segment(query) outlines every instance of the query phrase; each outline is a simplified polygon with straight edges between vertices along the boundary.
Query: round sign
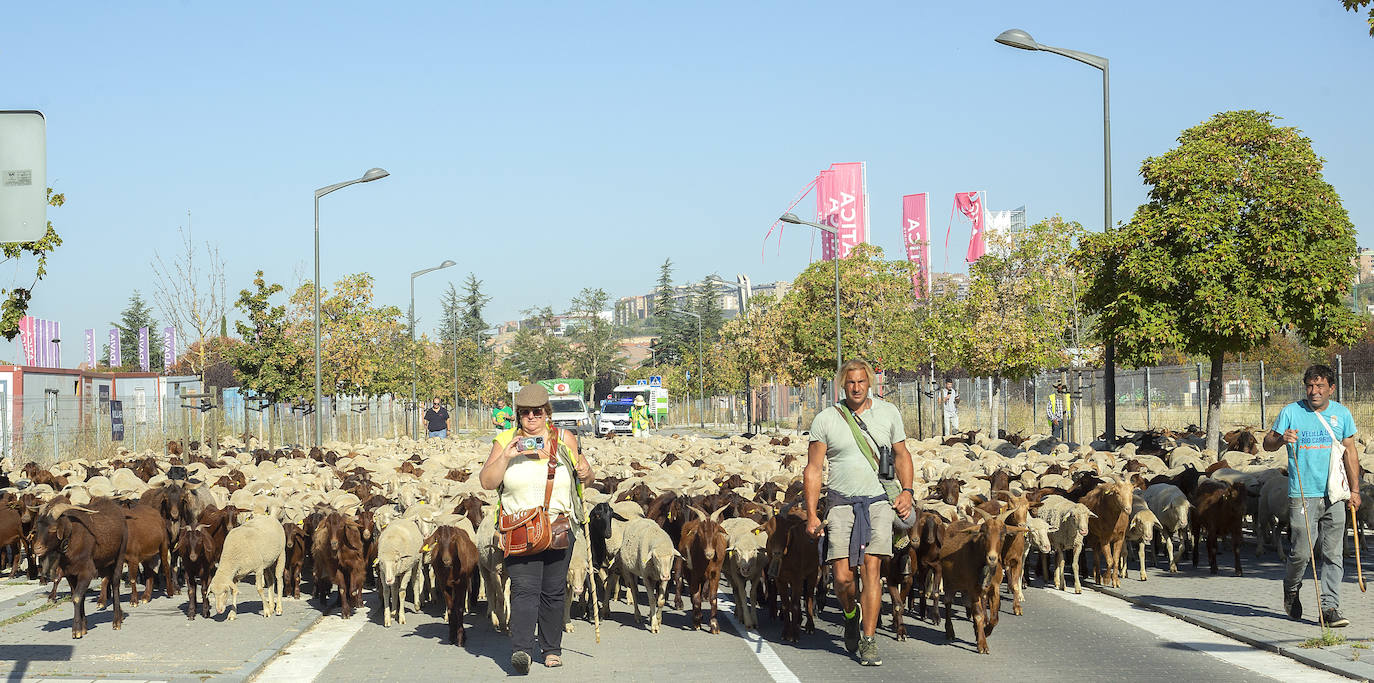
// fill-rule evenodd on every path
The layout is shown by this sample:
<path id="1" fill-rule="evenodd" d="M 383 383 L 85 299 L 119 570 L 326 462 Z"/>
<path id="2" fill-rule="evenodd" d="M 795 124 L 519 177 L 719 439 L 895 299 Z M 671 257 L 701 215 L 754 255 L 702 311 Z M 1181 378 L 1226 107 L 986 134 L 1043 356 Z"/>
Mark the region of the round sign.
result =
<path id="1" fill-rule="evenodd" d="M 557 383 L 554 385 L 555 393 L 560 393 L 560 394 L 569 392 L 569 385 L 566 383 Z"/>

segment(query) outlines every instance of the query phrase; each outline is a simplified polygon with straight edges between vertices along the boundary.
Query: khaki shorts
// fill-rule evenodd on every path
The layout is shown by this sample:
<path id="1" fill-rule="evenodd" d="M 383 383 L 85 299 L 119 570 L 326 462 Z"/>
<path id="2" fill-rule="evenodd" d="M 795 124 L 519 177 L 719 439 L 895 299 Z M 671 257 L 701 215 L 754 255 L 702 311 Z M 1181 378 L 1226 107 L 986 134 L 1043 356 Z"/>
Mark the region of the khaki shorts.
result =
<path id="1" fill-rule="evenodd" d="M 826 531 L 828 547 L 826 554 L 826 562 L 849 557 L 850 541 L 854 520 L 853 508 L 847 504 L 829 508 L 826 520 Z M 895 513 L 890 503 L 885 501 L 869 505 L 870 522 L 872 526 L 870 541 L 864 552 L 868 555 L 891 557 L 893 537 L 892 531 Z"/>

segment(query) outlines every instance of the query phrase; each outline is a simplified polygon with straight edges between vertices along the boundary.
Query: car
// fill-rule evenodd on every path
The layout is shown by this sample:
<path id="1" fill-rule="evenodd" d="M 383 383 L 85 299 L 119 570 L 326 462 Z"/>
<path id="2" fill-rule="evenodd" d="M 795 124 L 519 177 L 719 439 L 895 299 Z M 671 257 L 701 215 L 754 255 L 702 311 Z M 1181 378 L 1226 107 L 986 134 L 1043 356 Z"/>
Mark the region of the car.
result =
<path id="1" fill-rule="evenodd" d="M 575 395 L 556 395 L 551 397 L 550 402 L 552 413 L 551 421 L 560 428 L 575 432 L 579 436 L 593 432 L 595 428 L 595 423 L 582 397 Z"/>
<path id="2" fill-rule="evenodd" d="M 597 436 L 604 436 L 608 433 L 613 431 L 618 434 L 633 434 L 630 422 L 630 411 L 633 405 L 629 402 L 609 401 L 603 407 L 598 421 Z"/>

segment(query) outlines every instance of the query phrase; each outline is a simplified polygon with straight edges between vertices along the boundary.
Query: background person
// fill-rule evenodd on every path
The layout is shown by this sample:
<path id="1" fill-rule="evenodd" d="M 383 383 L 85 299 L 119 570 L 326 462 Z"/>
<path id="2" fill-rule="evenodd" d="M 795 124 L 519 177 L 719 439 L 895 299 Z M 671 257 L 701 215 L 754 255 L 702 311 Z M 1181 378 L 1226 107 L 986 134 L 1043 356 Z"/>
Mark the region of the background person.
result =
<path id="1" fill-rule="evenodd" d="M 1071 414 L 1071 403 L 1067 388 L 1063 381 L 1054 383 L 1053 389 L 1048 398 L 1046 406 L 1046 415 L 1053 438 L 1063 441 L 1065 440 L 1065 425 Z"/>
<path id="2" fill-rule="evenodd" d="M 960 398 L 952 380 L 946 379 L 943 388 L 940 393 L 940 397 L 943 407 L 943 420 L 944 436 L 951 436 L 959 431 L 959 422 L 957 408 Z"/>
<path id="3" fill-rule="evenodd" d="M 515 418 L 515 412 L 508 406 L 504 397 L 497 399 L 497 407 L 491 412 L 491 419 L 493 426 L 502 431 L 511 429 Z"/>
<path id="4" fill-rule="evenodd" d="M 1312 548 L 1308 525 L 1312 525 L 1320 561 L 1317 566 L 1321 603 L 1318 608 L 1327 627 L 1346 627 L 1350 622 L 1339 610 L 1339 591 L 1343 576 L 1342 544 L 1346 520 L 1346 504 L 1358 511 L 1361 502 L 1359 494 L 1352 495 L 1349 501 L 1331 501 L 1327 491 L 1333 447 L 1341 449 L 1348 482 L 1360 483 L 1355 441 L 1356 428 L 1350 410 L 1330 398 L 1334 391 L 1335 373 L 1326 365 L 1313 365 L 1306 370 L 1303 377 L 1307 399 L 1285 405 L 1264 441 L 1265 449 L 1271 451 L 1292 443 L 1287 465 L 1290 474 L 1296 471 L 1299 476 L 1289 476 L 1289 520 L 1291 543 L 1283 585 L 1283 606 L 1291 619 L 1301 619 L 1302 609 L 1299 594 Z M 1333 442 L 1333 434 L 1340 443 Z"/>
<path id="5" fill-rule="evenodd" d="M 552 425 L 548 419 L 552 412 L 548 391 L 535 383 L 521 389 L 514 400 L 519 422 L 518 427 L 502 431 L 494 438 L 491 452 L 479 475 L 483 489 L 499 491 L 500 513 L 515 514 L 544 505 L 549 459 L 556 458 L 562 463 L 557 467 L 547 510 L 550 522 L 562 514 L 574 520 L 582 520 L 581 485 L 592 482 L 593 476 L 589 461 L 581 454 L 575 434 Z M 568 564 L 577 534 L 573 534 L 567 549 L 548 549 L 539 554 L 505 557 L 505 568 L 510 580 L 509 629 L 512 646 L 511 665 L 520 673 L 527 673 L 535 651 L 536 635 L 546 668 L 561 666 L 561 645 Z M 542 450 L 520 451 L 519 443 L 522 437 L 543 437 L 545 446 Z M 557 449 L 552 449 L 556 433 Z"/>
<path id="6" fill-rule="evenodd" d="M 428 436 L 431 438 L 446 438 L 449 414 L 438 398 L 434 398 L 431 406 L 425 412 L 423 416 L 427 426 Z"/>
<path id="7" fill-rule="evenodd" d="M 807 464 L 803 472 L 808 534 L 829 536 L 825 560 L 833 565 L 835 591 L 844 615 L 846 650 L 859 656 L 861 665 L 880 666 L 875 637 L 881 606 L 882 577 L 880 571 L 883 557 L 892 557 L 894 512 L 905 519 L 913 514 L 912 461 L 907 449 L 901 413 L 892 404 L 868 395 L 875 376 L 870 365 L 861 359 L 845 362 L 836 378 L 844 393 L 842 403 L 820 412 L 811 424 Z M 862 420 L 876 445 L 893 448 L 896 477 L 902 488 L 900 495 L 891 503 L 874 467 L 863 451 L 840 405 Z M 823 467 L 829 465 L 827 518 L 823 522 L 817 514 Z M 856 602 L 855 572 L 860 573 L 862 593 Z"/>
<path id="8" fill-rule="evenodd" d="M 650 418 L 646 402 L 643 396 L 636 396 L 630 412 L 630 419 L 633 436 L 637 438 L 647 437 L 651 424 Z"/>

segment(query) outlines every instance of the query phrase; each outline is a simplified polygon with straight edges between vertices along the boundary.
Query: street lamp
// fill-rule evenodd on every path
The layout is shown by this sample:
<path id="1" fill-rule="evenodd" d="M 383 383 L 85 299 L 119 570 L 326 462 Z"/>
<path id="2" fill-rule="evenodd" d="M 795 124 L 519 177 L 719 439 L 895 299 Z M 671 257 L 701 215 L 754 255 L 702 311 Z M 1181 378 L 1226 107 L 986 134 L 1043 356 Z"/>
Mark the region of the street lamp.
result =
<path id="1" fill-rule="evenodd" d="M 1110 233 L 1113 229 L 1111 195 L 1111 146 L 1109 92 L 1109 60 L 1103 57 L 1078 51 L 1039 44 L 1025 30 L 1011 29 L 1003 32 L 994 39 L 998 43 L 1020 49 L 1053 53 L 1102 70 L 1103 109 L 1104 174 L 1104 232 Z M 1115 442 L 1115 418 L 1116 396 L 1115 389 L 1114 332 L 1108 329 L 1104 352 L 1105 428 L 1109 445 Z M 1107 265 L 1114 280 L 1115 263 L 1114 258 Z"/>
<path id="2" fill-rule="evenodd" d="M 837 244 L 834 258 L 835 268 L 835 313 L 836 333 L 835 338 L 837 375 L 842 365 L 840 314 L 840 280 L 838 243 Z M 832 235 L 838 241 L 838 233 L 835 227 L 803 220 L 790 212 L 782 215 L 779 220 L 787 223 L 810 226 Z"/>
<path id="3" fill-rule="evenodd" d="M 704 381 L 702 356 L 702 319 L 700 314 L 683 310 L 672 310 L 673 313 L 691 316 L 697 318 L 698 336 L 698 352 L 699 370 L 698 374 L 699 386 L 699 425 L 704 430 Z"/>
<path id="4" fill-rule="evenodd" d="M 414 303 L 415 295 L 415 279 L 424 274 L 456 265 L 453 260 L 446 260 L 438 266 L 420 270 L 412 273 L 410 277 L 410 295 L 409 318 L 410 338 L 413 347 L 416 340 Z M 417 390 L 418 370 L 414 351 L 412 348 L 412 394 L 411 398 L 412 412 L 412 439 L 418 439 L 418 423 L 419 415 L 417 399 Z"/>
<path id="5" fill-rule="evenodd" d="M 353 184 L 373 181 L 390 175 L 383 169 L 374 167 L 365 172 L 360 178 L 333 184 L 317 189 L 314 193 L 314 209 L 315 217 L 314 240 L 314 348 L 315 374 L 314 392 L 315 400 L 315 431 L 314 446 L 320 446 L 322 437 L 321 389 L 320 300 L 319 217 L 319 202 L 320 198 L 334 191 Z"/>
<path id="6" fill-rule="evenodd" d="M 738 293 L 741 315 L 747 322 L 748 316 L 749 278 L 741 273 L 737 275 L 737 284 L 731 284 L 725 281 L 718 275 L 713 274 L 707 278 L 726 288 L 733 289 Z M 746 386 L 746 415 L 747 425 L 746 432 L 753 428 L 753 398 L 751 382 L 751 374 L 747 365 L 743 368 Z M 748 330 L 746 326 L 746 335 Z"/>

